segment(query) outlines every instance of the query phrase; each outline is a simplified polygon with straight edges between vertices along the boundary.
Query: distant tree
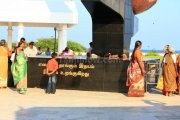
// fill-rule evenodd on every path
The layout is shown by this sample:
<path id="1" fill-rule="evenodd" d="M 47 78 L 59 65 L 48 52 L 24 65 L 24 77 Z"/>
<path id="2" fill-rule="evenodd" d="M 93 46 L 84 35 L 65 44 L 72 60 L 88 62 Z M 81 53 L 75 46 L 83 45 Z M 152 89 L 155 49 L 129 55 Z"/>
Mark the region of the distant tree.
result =
<path id="1" fill-rule="evenodd" d="M 12 44 L 12 48 L 14 48 L 16 45 L 17 44 L 13 42 Z"/>
<path id="2" fill-rule="evenodd" d="M 38 40 L 35 44 L 37 47 L 42 47 L 40 48 L 44 51 L 49 47 L 52 52 L 54 49 L 54 45 L 55 39 L 53 38 L 41 38 L 39 39 Z M 68 41 L 67 43 L 67 47 L 68 47 L 74 51 L 79 52 L 85 52 L 86 50 L 86 48 L 82 45 L 79 43 L 72 41 Z M 58 51 L 58 40 L 56 40 L 56 50 L 54 51 Z"/>
<path id="3" fill-rule="evenodd" d="M 35 42 L 36 47 L 41 47 L 41 48 L 44 52 L 47 48 L 51 48 L 50 49 L 52 52 L 54 49 L 54 45 L 55 39 L 53 38 L 41 38 L 36 41 L 38 42 Z M 56 44 L 56 50 L 54 51 L 57 51 L 58 47 L 58 43 L 57 43 Z M 56 43 L 57 41 L 56 39 Z"/>
<path id="4" fill-rule="evenodd" d="M 145 54 L 145 56 L 161 56 L 155 51 L 157 50 L 153 50 Z"/>
<path id="5" fill-rule="evenodd" d="M 67 46 L 72 50 L 78 52 L 85 52 L 86 50 L 86 48 L 82 45 L 79 43 L 72 41 L 68 41 Z"/>
<path id="6" fill-rule="evenodd" d="M 38 47 L 42 47 L 41 48 L 44 52 L 47 48 L 51 48 L 50 49 L 52 52 L 54 50 L 54 46 L 55 40 L 54 38 L 41 38 L 36 41 L 38 42 L 35 42 L 35 45 L 38 49 Z M 85 52 L 86 50 L 86 48 L 82 45 L 79 43 L 72 41 L 68 41 L 67 43 L 67 47 L 68 47 L 72 50 L 76 52 Z M 55 50 L 57 53 L 58 49 L 58 40 L 56 40 L 56 48 Z M 12 43 L 13 48 L 16 44 L 17 43 Z"/>

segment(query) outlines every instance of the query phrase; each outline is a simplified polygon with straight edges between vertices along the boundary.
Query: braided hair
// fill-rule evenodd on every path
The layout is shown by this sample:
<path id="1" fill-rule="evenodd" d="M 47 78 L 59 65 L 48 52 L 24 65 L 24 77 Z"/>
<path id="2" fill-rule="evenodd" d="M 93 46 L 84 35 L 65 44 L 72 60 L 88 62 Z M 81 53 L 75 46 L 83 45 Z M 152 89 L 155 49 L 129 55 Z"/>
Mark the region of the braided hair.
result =
<path id="1" fill-rule="evenodd" d="M 132 62 L 134 62 L 135 59 L 134 54 L 137 48 L 142 45 L 142 42 L 140 41 L 136 41 L 135 44 L 135 46 L 132 54 L 131 57 Z"/>

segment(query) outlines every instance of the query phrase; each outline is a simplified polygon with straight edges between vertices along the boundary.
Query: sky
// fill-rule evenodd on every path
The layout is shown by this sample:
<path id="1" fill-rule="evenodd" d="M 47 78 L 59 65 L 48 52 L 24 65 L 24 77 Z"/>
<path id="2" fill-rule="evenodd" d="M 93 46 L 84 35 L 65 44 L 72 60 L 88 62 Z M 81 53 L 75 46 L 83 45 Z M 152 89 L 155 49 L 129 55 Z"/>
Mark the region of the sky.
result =
<path id="1" fill-rule="evenodd" d="M 158 2 L 152 8 L 145 12 L 138 15 L 137 16 L 139 20 L 139 30 L 132 38 L 130 48 L 132 49 L 134 48 L 134 44 L 136 40 L 141 40 L 143 44 L 143 45 L 142 49 L 151 50 L 162 50 L 163 47 L 167 44 L 169 44 L 173 46 L 176 50 L 180 50 L 180 0 L 158 0 Z M 77 0 L 77 6 L 79 13 L 79 23 L 75 27 L 68 29 L 68 40 L 72 40 L 80 43 L 86 47 L 89 47 L 89 42 L 93 41 L 92 40 L 92 22 L 91 18 L 89 14 L 86 10 L 84 6 L 81 5 L 79 0 Z M 28 28 L 26 27 L 24 31 L 24 37 L 29 41 L 35 41 L 39 38 L 53 37 L 54 35 L 54 29 L 52 28 Z M 0 39 L 7 39 L 7 27 L 2 27 L 1 25 L 0 30 Z M 17 41 L 17 27 L 13 27 L 13 41 Z"/>
<path id="2" fill-rule="evenodd" d="M 143 46 L 142 49 L 155 50 L 162 50 L 165 45 L 168 44 L 172 45 L 176 50 L 180 50 L 180 0 L 158 0 L 158 2 L 152 8 L 145 12 L 141 14 L 137 15 L 137 16 L 139 19 L 139 30 L 132 39 L 131 44 L 131 48 L 133 48 L 136 40 L 140 40 L 143 42 Z"/>

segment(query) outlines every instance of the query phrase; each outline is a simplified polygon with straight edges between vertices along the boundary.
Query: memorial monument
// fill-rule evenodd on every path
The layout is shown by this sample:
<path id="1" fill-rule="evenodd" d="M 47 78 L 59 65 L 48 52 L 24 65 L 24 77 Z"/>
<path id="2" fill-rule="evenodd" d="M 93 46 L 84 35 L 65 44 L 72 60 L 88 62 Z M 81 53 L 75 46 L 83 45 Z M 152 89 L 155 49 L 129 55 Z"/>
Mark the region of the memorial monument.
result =
<path id="1" fill-rule="evenodd" d="M 115 54 L 122 54 L 123 52 L 127 54 L 129 53 L 131 38 L 133 36 L 134 32 L 134 27 L 138 27 L 134 25 L 134 18 L 135 14 L 138 14 L 144 12 L 155 4 L 157 0 L 82 0 L 83 3 L 91 15 L 93 23 L 93 43 L 94 53 L 100 56 L 103 56 L 108 53 Z"/>
<path id="2" fill-rule="evenodd" d="M 134 33 L 134 16 L 139 13 L 143 12 L 152 6 L 151 0 L 86 0 L 82 0 L 83 4 L 80 2 L 81 5 L 85 5 L 92 17 L 93 25 L 93 42 L 94 52 L 99 55 L 102 56 L 109 52 L 113 54 L 121 54 L 124 52 L 128 55 L 131 38 Z M 12 27 L 17 26 L 18 28 L 18 37 L 22 36 L 24 26 L 25 27 L 53 27 L 59 28 L 58 34 L 58 38 L 59 44 L 58 51 L 61 51 L 67 41 L 67 37 L 66 29 L 69 28 L 78 23 L 78 14 L 76 6 L 75 0 L 65 0 L 63 1 L 57 0 L 58 4 L 52 6 L 51 2 L 55 1 L 43 0 L 19 0 L 15 1 L 11 0 L 7 0 L 2 4 L 0 4 L 0 11 L 1 15 L 0 20 L 0 26 L 8 26 L 8 45 L 11 46 L 12 37 L 13 31 Z M 59 67 L 57 74 L 57 88 L 66 89 L 96 91 L 121 92 L 127 92 L 127 88 L 125 84 L 127 77 L 127 66 L 129 65 L 129 61 L 130 60 L 97 58 L 98 59 L 76 59 L 78 58 L 71 59 L 57 58 L 58 63 Z M 28 72 L 27 76 L 28 80 L 28 87 L 33 87 L 44 88 L 47 86 L 48 78 L 49 78 L 46 73 L 46 64 L 50 57 L 40 56 L 35 57 L 28 57 Z M 10 76 L 8 82 L 9 87 L 13 87 L 12 80 Z M 154 62 L 157 60 L 147 60 L 146 62 Z M 60 8 L 56 11 L 54 7 Z M 7 9 L 6 5 L 7 6 L 12 9 Z M 10 68 L 8 73 L 11 74 Z M 43 14 L 45 10 L 47 14 Z M 19 3 L 17 7 L 17 3 Z M 22 13 L 22 9 L 24 10 Z"/>

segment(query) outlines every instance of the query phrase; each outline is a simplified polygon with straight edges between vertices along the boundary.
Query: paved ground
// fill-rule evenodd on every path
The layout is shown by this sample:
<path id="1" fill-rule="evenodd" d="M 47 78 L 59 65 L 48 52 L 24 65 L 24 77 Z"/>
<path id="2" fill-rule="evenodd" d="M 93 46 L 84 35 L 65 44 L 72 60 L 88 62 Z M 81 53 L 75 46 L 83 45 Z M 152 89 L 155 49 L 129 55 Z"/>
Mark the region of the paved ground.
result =
<path id="1" fill-rule="evenodd" d="M 144 98 L 130 98 L 124 95 L 119 93 L 99 92 L 76 91 L 70 90 L 58 90 L 56 94 L 54 95 L 49 94 L 45 94 L 43 89 L 37 89 L 28 89 L 28 93 L 25 95 L 21 95 L 12 89 L 0 89 L 0 120 L 180 120 L 180 96 L 177 95 L 172 97 L 167 97 L 157 93 L 147 93 Z"/>

